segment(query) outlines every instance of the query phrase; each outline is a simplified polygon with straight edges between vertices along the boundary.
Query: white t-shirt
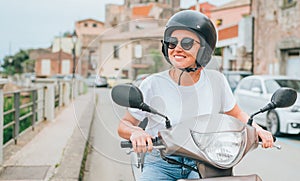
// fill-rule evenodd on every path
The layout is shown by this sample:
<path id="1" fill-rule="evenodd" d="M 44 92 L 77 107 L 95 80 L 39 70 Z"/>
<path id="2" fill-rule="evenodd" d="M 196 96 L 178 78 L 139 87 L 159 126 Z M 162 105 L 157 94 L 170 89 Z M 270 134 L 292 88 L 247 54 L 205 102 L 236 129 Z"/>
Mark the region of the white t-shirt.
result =
<path id="1" fill-rule="evenodd" d="M 200 78 L 193 86 L 180 86 L 172 80 L 169 74 L 169 70 L 154 74 L 146 78 L 139 87 L 143 94 L 144 102 L 152 107 L 162 114 L 167 116 L 173 126 L 183 120 L 192 119 L 197 116 L 207 114 L 226 112 L 231 110 L 236 103 L 228 83 L 223 74 L 214 70 L 209 70 L 203 69 L 201 72 Z M 129 111 L 132 115 L 132 116 L 141 121 L 147 116 L 149 120 L 146 130 L 151 136 L 157 136 L 158 131 L 165 128 L 165 119 L 157 115 L 150 114 L 137 109 L 130 108 Z"/>

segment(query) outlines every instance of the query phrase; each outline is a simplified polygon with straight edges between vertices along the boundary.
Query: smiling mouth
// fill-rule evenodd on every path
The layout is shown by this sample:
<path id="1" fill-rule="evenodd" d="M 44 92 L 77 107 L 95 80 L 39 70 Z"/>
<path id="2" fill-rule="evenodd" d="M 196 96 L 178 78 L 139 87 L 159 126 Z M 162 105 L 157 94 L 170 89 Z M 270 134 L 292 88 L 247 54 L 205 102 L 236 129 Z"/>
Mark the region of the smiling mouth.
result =
<path id="1" fill-rule="evenodd" d="M 174 58 L 186 58 L 186 56 L 180 55 L 174 55 Z"/>

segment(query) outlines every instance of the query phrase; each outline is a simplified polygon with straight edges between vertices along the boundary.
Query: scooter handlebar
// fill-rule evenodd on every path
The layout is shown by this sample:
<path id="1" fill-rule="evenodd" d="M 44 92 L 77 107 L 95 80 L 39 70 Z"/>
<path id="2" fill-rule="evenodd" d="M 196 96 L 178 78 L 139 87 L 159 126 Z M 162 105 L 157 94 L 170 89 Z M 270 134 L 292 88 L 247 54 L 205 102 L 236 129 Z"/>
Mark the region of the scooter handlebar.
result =
<path id="1" fill-rule="evenodd" d="M 273 134 L 272 136 L 273 138 L 273 142 L 276 142 L 276 138 Z M 261 142 L 262 142 L 262 140 L 259 136 L 258 138 L 258 141 Z"/>
<path id="2" fill-rule="evenodd" d="M 122 149 L 123 148 L 132 148 L 132 142 L 130 141 L 121 141 L 120 145 Z M 154 146 L 162 146 L 163 144 L 160 138 L 156 137 L 154 138 L 152 138 L 153 147 Z"/>
<path id="3" fill-rule="evenodd" d="M 273 144 L 273 147 L 277 148 L 279 151 L 281 148 L 281 146 L 276 144 Z M 259 136 L 258 141 L 259 141 L 259 145 L 262 145 L 262 140 Z M 272 135 L 274 143 L 276 142 L 276 137 Z"/>

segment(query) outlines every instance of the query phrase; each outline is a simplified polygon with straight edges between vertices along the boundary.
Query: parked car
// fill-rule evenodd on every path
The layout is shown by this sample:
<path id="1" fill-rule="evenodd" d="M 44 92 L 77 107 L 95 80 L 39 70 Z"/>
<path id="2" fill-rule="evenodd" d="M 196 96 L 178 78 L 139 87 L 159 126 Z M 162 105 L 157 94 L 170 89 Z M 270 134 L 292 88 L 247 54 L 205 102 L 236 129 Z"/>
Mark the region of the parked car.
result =
<path id="1" fill-rule="evenodd" d="M 87 85 L 90 87 L 108 87 L 108 82 L 106 77 L 97 75 L 95 74 L 93 74 L 89 76 L 86 80 Z"/>
<path id="2" fill-rule="evenodd" d="M 255 120 L 258 124 L 267 128 L 273 135 L 277 135 L 281 133 L 295 134 L 299 134 L 300 132 L 300 78 L 294 78 L 286 76 L 279 76 L 257 75 L 253 75 L 242 79 L 238 85 L 234 93 L 238 104 L 245 112 L 249 114 L 253 113 L 258 110 L 262 107 L 266 105 L 270 99 L 272 94 L 280 87 L 289 87 L 295 89 L 298 93 L 298 97 L 294 105 L 290 107 L 286 108 L 278 108 L 274 110 L 258 115 Z"/>
<path id="3" fill-rule="evenodd" d="M 31 80 L 31 81 L 36 79 L 36 75 L 33 71 L 33 73 L 24 73 L 24 78 L 27 79 Z"/>
<path id="4" fill-rule="evenodd" d="M 113 76 L 108 76 L 108 86 L 110 87 L 114 87 L 116 85 L 124 83 L 132 83 L 132 80 L 127 77 L 123 76 L 119 77 Z"/>
<path id="5" fill-rule="evenodd" d="M 252 73 L 248 71 L 223 71 L 222 73 L 224 74 L 229 84 L 232 91 L 234 92 L 240 80 L 248 76 L 252 75 Z"/>
<path id="6" fill-rule="evenodd" d="M 140 74 L 138 75 L 137 75 L 136 79 L 132 82 L 135 86 L 139 87 L 139 86 L 143 80 L 149 76 L 150 75 L 152 74 Z"/>
<path id="7" fill-rule="evenodd" d="M 79 74 L 73 74 L 75 75 L 71 74 L 68 74 L 64 76 L 64 80 L 72 80 L 73 78 L 73 77 L 77 80 L 81 80 L 84 78 Z"/>
<path id="8" fill-rule="evenodd" d="M 65 76 L 66 75 L 58 74 L 54 74 L 56 75 L 52 75 L 51 78 L 54 79 L 60 80 L 64 80 Z"/>

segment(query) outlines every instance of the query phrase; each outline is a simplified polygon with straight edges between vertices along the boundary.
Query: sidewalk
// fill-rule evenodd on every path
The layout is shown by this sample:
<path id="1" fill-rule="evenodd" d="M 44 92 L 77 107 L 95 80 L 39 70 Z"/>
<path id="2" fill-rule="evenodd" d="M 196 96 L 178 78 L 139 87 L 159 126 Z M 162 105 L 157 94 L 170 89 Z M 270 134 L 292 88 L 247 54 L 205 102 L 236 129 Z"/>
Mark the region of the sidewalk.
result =
<path id="1" fill-rule="evenodd" d="M 78 180 L 80 171 L 81 164 L 87 139 L 89 135 L 90 127 L 93 117 L 95 104 L 95 100 L 92 90 L 86 94 L 78 97 L 66 107 L 56 116 L 55 120 L 40 124 L 45 124 L 43 128 L 37 133 L 35 137 L 31 140 L 18 151 L 6 160 L 4 162 L 2 170 L 0 174 L 0 180 L 74 180 Z"/>

